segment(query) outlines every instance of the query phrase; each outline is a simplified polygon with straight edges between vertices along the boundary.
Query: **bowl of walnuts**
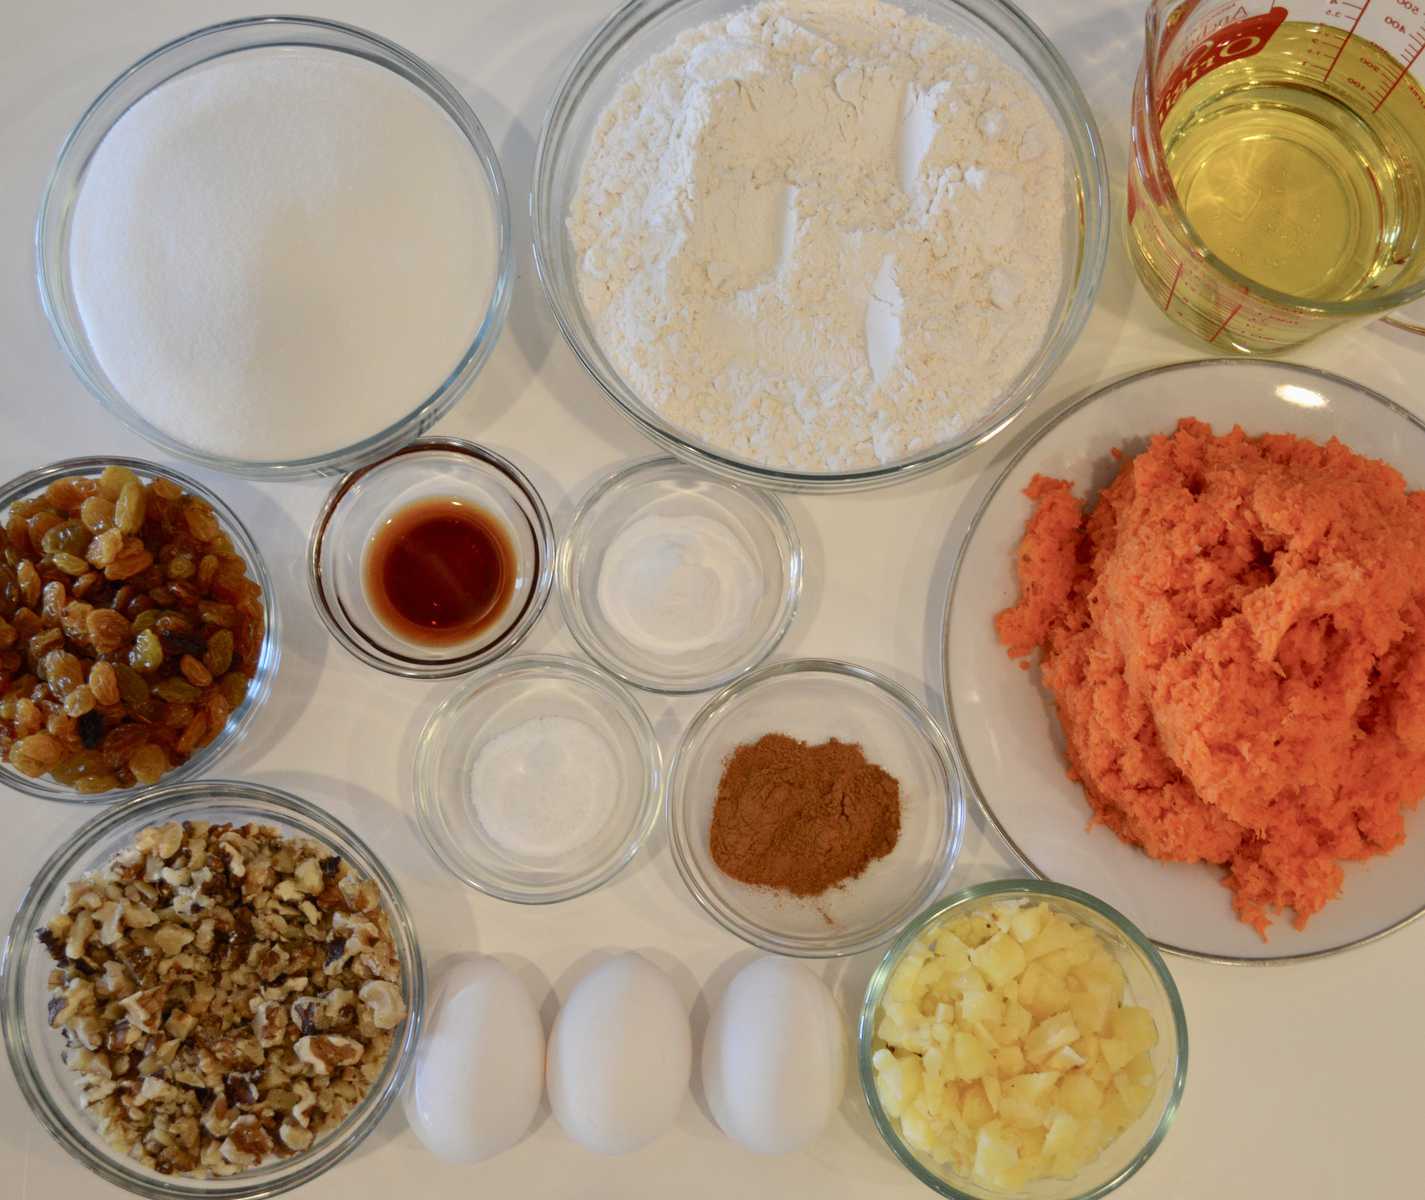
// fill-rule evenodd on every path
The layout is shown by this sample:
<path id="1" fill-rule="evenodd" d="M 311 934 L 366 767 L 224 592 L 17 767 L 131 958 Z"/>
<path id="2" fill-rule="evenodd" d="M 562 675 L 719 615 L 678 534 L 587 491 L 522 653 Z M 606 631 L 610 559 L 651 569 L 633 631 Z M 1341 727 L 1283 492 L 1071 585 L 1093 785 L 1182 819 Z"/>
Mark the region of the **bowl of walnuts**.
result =
<path id="1" fill-rule="evenodd" d="M 278 658 L 277 621 L 270 579 L 256 545 L 235 514 L 207 488 L 172 469 L 130 458 L 86 458 L 62 461 L 21 476 L 0 489 L 0 780 L 19 791 L 56 801 L 107 802 L 125 798 L 159 782 L 179 782 L 204 772 L 239 737 L 268 693 Z"/>
<path id="2" fill-rule="evenodd" d="M 328 811 L 295 795 L 249 783 L 202 780 L 163 786 L 98 812 L 43 864 L 21 900 L 0 954 L 0 1036 L 24 1102 L 65 1150 L 102 1180 L 142 1196 L 263 1200 L 307 1183 L 343 1160 L 374 1130 L 404 1084 L 420 1033 L 425 993 L 424 973 L 412 919 L 387 868 L 356 832 Z"/>

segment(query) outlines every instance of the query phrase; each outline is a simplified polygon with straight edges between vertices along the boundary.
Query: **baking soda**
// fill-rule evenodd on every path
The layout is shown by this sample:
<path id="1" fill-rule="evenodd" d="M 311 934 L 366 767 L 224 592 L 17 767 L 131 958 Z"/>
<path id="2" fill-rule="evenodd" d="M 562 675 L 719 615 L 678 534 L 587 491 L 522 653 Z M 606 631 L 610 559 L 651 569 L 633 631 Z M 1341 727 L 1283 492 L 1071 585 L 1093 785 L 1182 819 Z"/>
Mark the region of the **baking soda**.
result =
<path id="1" fill-rule="evenodd" d="M 71 227 L 70 264 L 77 309 L 97 361 L 127 404 L 162 432 L 204 453 L 257 462 L 301 458 L 337 450 L 388 428 L 437 390 L 459 363 L 485 316 L 497 274 L 498 238 L 492 192 L 470 144 L 449 116 L 416 87 L 385 68 L 346 53 L 302 46 L 243 51 L 193 67 L 135 102 L 100 143 L 83 177 Z"/>

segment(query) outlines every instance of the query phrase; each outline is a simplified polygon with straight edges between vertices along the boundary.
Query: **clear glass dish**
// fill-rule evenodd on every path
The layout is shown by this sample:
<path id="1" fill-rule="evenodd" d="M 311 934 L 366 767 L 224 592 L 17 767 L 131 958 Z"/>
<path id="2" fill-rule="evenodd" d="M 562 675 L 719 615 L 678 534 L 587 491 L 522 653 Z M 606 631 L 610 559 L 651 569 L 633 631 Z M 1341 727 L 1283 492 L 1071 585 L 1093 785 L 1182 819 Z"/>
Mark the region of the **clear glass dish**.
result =
<path id="1" fill-rule="evenodd" d="M 800 659 L 768 664 L 738 679 L 714 696 L 688 725 L 669 767 L 668 823 L 676 867 L 697 903 L 725 928 L 763 951 L 787 956 L 817 958 L 857 954 L 883 942 L 942 890 L 956 862 L 963 837 L 965 806 L 957 769 L 944 734 L 921 703 L 893 681 L 864 667 L 832 660 Z M 880 765 L 900 782 L 901 824 L 899 839 L 890 854 L 871 863 L 862 875 L 818 896 L 802 899 L 743 883 L 726 876 L 711 858 L 709 828 L 724 761 L 733 750 L 772 731 L 815 743 L 832 737 L 861 745 L 868 759 Z"/>
<path id="2" fill-rule="evenodd" d="M 1287 918 L 1274 923 L 1269 942 L 1235 916 L 1218 867 L 1156 861 L 1100 824 L 1086 829 L 1091 811 L 1080 786 L 1069 778 L 1060 724 L 1038 670 L 1022 671 L 994 635 L 993 616 L 1017 600 L 1016 553 L 1033 505 L 1022 493 L 1036 473 L 1068 480 L 1080 497 L 1093 497 L 1117 475 L 1113 451 L 1139 452 L 1152 435 L 1170 433 L 1181 416 L 1196 416 L 1222 433 L 1239 423 L 1249 435 L 1284 432 L 1324 442 L 1335 436 L 1358 453 L 1393 464 L 1411 489 L 1425 488 L 1425 422 L 1387 398 L 1346 379 L 1306 367 L 1250 360 L 1207 360 L 1157 368 L 1129 376 L 1053 411 L 1009 449 L 981 486 L 949 580 L 943 637 L 943 687 L 950 733 L 970 791 L 1025 869 L 1037 876 L 1092 889 L 1130 917 L 1163 950 L 1221 963 L 1281 963 L 1327 955 L 1375 940 L 1425 914 L 1425 805 L 1405 814 L 1406 842 L 1387 856 L 1344 865 L 1343 892 L 1296 931 Z"/>
<path id="3" fill-rule="evenodd" d="M 636 856 L 657 821 L 661 805 L 662 756 L 654 730 L 636 699 L 611 676 L 579 660 L 554 656 L 526 656 L 489 667 L 448 697 L 428 720 L 416 746 L 414 781 L 418 824 L 434 856 L 464 884 L 498 898 L 527 905 L 558 903 L 590 892 L 609 882 Z M 576 719 L 603 738 L 618 776 L 617 798 L 606 823 L 572 851 L 555 855 L 517 854 L 499 843 L 483 826 L 473 793 L 473 767 L 480 752 L 494 738 L 538 716 Z"/>
<path id="4" fill-rule="evenodd" d="M 100 404 L 134 432 L 170 453 L 215 469 L 255 478 L 284 479 L 346 471 L 420 435 L 452 408 L 482 368 L 503 329 L 511 298 L 514 267 L 509 201 L 494 146 L 465 98 L 434 68 L 397 44 L 356 27 L 315 18 L 261 17 L 229 21 L 194 31 L 153 50 L 117 77 L 90 105 L 63 143 L 46 187 L 35 231 L 37 278 L 41 301 L 53 333 L 74 371 Z M 165 433 L 140 416 L 111 383 L 94 355 L 75 302 L 69 270 L 69 239 L 74 207 L 88 162 L 108 132 L 135 102 L 168 80 L 204 62 L 233 53 L 280 46 L 305 46 L 351 54 L 393 71 L 441 107 L 469 141 L 490 188 L 498 238 L 497 273 L 487 310 L 471 343 L 441 386 L 399 421 L 353 445 L 304 459 L 261 461 L 230 459 L 197 450 Z"/>
<path id="5" fill-rule="evenodd" d="M 139 459 L 116 457 L 93 457 L 64 460 L 28 473 L 0 486 L 0 521 L 14 502 L 42 492 L 52 481 L 71 476 L 96 477 L 108 466 L 128 467 L 146 483 L 159 474 L 210 504 L 222 528 L 248 565 L 250 577 L 263 589 L 264 636 L 257 667 L 241 705 L 231 714 L 222 732 L 181 764 L 161 776 L 160 787 L 193 779 L 208 771 L 231 746 L 240 741 L 269 692 L 280 660 L 280 627 L 273 580 L 252 535 L 225 502 L 203 484 L 170 467 Z M 84 795 L 47 777 L 29 778 L 0 760 L 0 783 L 39 798 L 83 804 L 107 804 L 129 799 L 151 789 L 140 786 Z"/>
<path id="6" fill-rule="evenodd" d="M 1084 891 L 1052 883 L 1027 880 L 1004 880 L 972 886 L 944 899 L 916 918 L 901 932 L 871 977 L 858 1026 L 858 1068 L 862 1090 L 877 1129 L 897 1158 L 918 1180 L 948 1200 L 1094 1200 L 1115 1190 L 1143 1166 L 1166 1136 L 1181 1102 L 1188 1064 L 1188 1031 L 1182 1001 L 1175 983 L 1157 949 L 1119 912 Z M 1096 930 L 1124 971 L 1132 1001 L 1152 1012 L 1160 1039 L 1150 1055 L 1157 1075 L 1156 1092 L 1146 1111 L 1077 1176 L 1068 1180 L 1044 1179 L 1015 1194 L 987 1187 L 948 1173 L 904 1142 L 894 1121 L 883 1109 L 876 1088 L 872 1055 L 883 1045 L 875 1035 L 880 1002 L 897 964 L 922 933 L 948 920 L 990 905 L 1018 900 L 1047 903 L 1052 909 Z"/>
<path id="7" fill-rule="evenodd" d="M 661 457 L 623 466 L 595 484 L 580 502 L 559 551 L 558 566 L 560 601 L 566 623 L 578 644 L 594 660 L 623 681 L 646 690 L 668 694 L 694 693 L 722 686 L 767 658 L 786 633 L 796 615 L 803 575 L 802 549 L 798 532 L 784 506 L 773 494 L 718 479 L 676 459 Z M 734 641 L 720 641 L 672 660 L 626 639 L 605 615 L 599 593 L 601 571 L 610 545 L 633 520 L 650 515 L 707 517 L 730 529 L 761 572 L 765 587 L 745 631 Z"/>
<path id="8" fill-rule="evenodd" d="M 564 79 L 548 111 L 539 142 L 531 200 L 535 265 L 565 339 L 609 399 L 643 432 L 668 451 L 724 477 L 782 490 L 824 492 L 873 488 L 910 478 L 967 454 L 1006 428 L 1045 384 L 1077 338 L 1091 310 L 1106 261 L 1109 221 L 1106 161 L 1096 124 L 1067 64 L 1035 25 L 1005 0 L 895 0 L 900 7 L 979 38 L 1034 80 L 1064 132 L 1071 167 L 1064 281 L 1051 326 L 1038 351 L 994 409 L 961 436 L 888 464 L 842 472 L 819 473 L 767 467 L 700 441 L 665 420 L 635 393 L 604 353 L 579 295 L 576 260 L 565 222 L 593 132 L 606 105 L 634 69 L 689 28 L 749 6 L 748 0 L 636 0 L 621 7 L 593 36 Z"/>
<path id="9" fill-rule="evenodd" d="M 428 438 L 410 444 L 369 465 L 356 469 L 336 485 L 314 522 L 308 553 L 308 579 L 313 602 L 326 627 L 342 646 L 361 661 L 388 673 L 414 678 L 445 678 L 484 666 L 516 648 L 535 626 L 548 600 L 553 583 L 556 542 L 551 518 L 535 486 L 513 463 L 488 448 L 457 438 Z M 468 643 L 430 646 L 406 640 L 388 628 L 374 611 L 364 590 L 364 555 L 378 527 L 402 509 L 423 499 L 457 497 L 497 517 L 507 530 L 515 555 L 515 586 L 502 616 Z"/>
<path id="10" fill-rule="evenodd" d="M 312 803 L 278 790 L 244 782 L 200 781 L 155 788 L 143 797 L 100 814 L 73 834 L 43 865 L 20 902 L 0 956 L 3 998 L 0 1002 L 0 1026 L 11 1066 L 28 1108 L 70 1155 L 106 1182 L 156 1200 L 221 1197 L 231 1200 L 255 1200 L 283 1193 L 311 1181 L 345 1159 L 375 1129 L 401 1089 L 421 1030 L 425 999 L 424 969 L 413 925 L 397 885 L 369 847 L 348 827 Z M 47 1019 L 49 957 L 33 936 L 60 907 L 68 881 L 107 862 L 145 827 L 172 821 L 196 820 L 264 823 L 328 846 L 379 887 L 402 968 L 402 985 L 409 1016 L 379 1075 L 362 1101 L 336 1129 L 318 1139 L 308 1151 L 225 1179 L 205 1180 L 164 1176 L 133 1163 L 112 1150 L 82 1109 L 75 1075 L 61 1062 L 62 1041 Z"/>

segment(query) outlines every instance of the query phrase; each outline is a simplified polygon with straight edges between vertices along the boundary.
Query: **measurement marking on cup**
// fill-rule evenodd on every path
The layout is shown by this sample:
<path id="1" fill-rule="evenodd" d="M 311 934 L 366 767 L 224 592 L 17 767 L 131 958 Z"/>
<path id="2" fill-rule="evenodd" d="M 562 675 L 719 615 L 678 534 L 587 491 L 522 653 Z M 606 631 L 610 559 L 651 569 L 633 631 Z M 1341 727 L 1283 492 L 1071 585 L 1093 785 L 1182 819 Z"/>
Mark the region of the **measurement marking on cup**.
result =
<path id="1" fill-rule="evenodd" d="M 1209 343 L 1214 342 L 1222 333 L 1237 314 L 1241 311 L 1243 304 L 1239 303 L 1228 315 L 1217 328 L 1208 340 Z"/>
<path id="2" fill-rule="evenodd" d="M 1178 262 L 1176 271 L 1164 307 L 1165 314 L 1169 310 L 1184 269 L 1184 265 L 1182 261 Z"/>
<path id="3" fill-rule="evenodd" d="M 1425 38 L 1421 38 L 1421 44 L 1416 47 L 1400 71 L 1385 92 L 1375 104 L 1372 111 L 1377 113 L 1402 80 L 1408 76 L 1413 65 L 1420 57 L 1422 52 L 1425 48 Z"/>
<path id="4" fill-rule="evenodd" d="M 1323 82 L 1329 80 L 1334 69 L 1352 38 L 1372 0 L 1363 0 L 1355 18 L 1337 50 L 1323 77 Z"/>

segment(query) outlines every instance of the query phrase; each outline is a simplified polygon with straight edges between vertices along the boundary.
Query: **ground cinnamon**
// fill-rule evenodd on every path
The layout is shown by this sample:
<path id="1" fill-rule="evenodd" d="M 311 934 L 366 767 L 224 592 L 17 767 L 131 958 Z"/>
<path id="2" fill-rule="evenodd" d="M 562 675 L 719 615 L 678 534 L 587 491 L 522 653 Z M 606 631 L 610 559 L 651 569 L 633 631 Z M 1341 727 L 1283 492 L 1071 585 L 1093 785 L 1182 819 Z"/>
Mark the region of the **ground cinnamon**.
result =
<path id="1" fill-rule="evenodd" d="M 860 746 L 832 739 L 815 745 L 778 733 L 769 733 L 754 743 L 740 745 L 727 757 L 719 784 L 710 831 L 711 858 L 724 873 L 742 882 L 783 890 L 797 896 L 814 896 L 861 874 L 871 862 L 891 852 L 900 833 L 900 785 L 892 775 L 866 759 Z"/>

